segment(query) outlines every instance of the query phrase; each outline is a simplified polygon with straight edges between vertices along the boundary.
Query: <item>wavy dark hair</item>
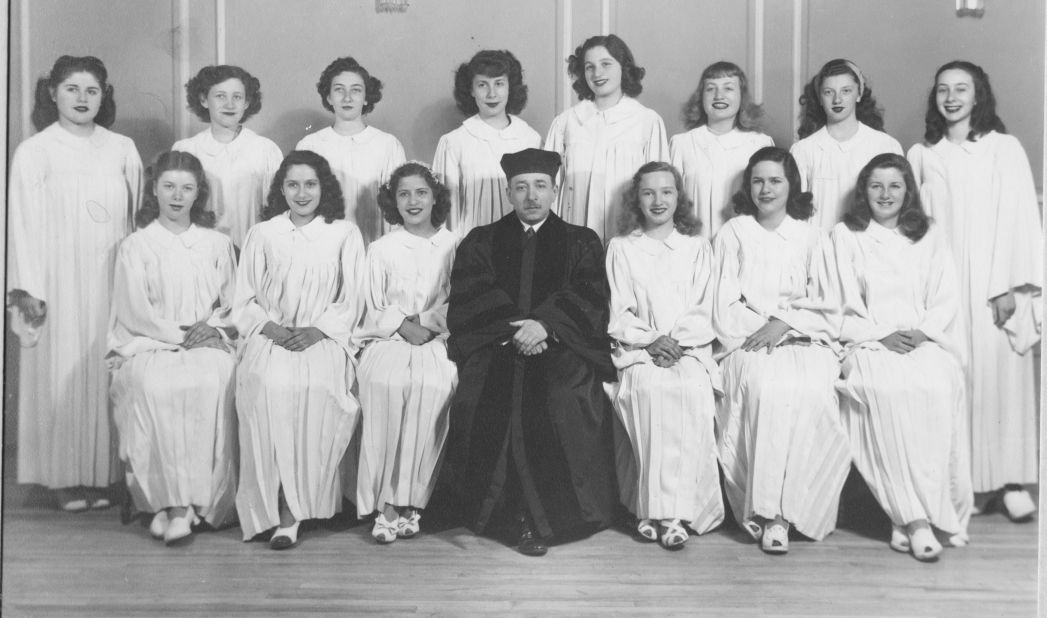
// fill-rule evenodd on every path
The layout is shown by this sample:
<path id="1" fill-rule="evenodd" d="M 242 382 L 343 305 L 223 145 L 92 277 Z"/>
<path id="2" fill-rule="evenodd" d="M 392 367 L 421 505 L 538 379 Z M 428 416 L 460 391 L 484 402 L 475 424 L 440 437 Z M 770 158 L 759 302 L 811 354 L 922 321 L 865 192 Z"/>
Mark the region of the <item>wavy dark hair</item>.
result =
<path id="1" fill-rule="evenodd" d="M 344 72 L 351 72 L 356 74 L 363 80 L 365 88 L 365 103 L 362 109 L 362 114 L 369 114 L 382 98 L 383 83 L 377 78 L 372 75 L 352 57 L 341 57 L 330 63 L 323 71 L 316 85 L 316 89 L 320 96 L 324 109 L 334 113 L 334 108 L 327 100 L 331 92 L 332 82 L 335 77 Z"/>
<path id="2" fill-rule="evenodd" d="M 397 207 L 396 193 L 400 182 L 403 178 L 414 176 L 421 177 L 431 189 L 434 199 L 434 203 L 431 211 L 430 220 L 434 227 L 438 227 L 446 221 L 451 207 L 450 191 L 435 176 L 430 168 L 423 164 L 416 162 L 408 162 L 398 167 L 392 174 L 388 182 L 380 186 L 377 198 L 378 204 L 385 221 L 393 225 L 400 225 L 404 223 L 402 216 Z"/>
<path id="3" fill-rule="evenodd" d="M 799 102 L 803 108 L 800 119 L 801 123 L 797 133 L 801 140 L 817 131 L 827 123 L 827 117 L 819 96 L 821 85 L 826 78 L 838 75 L 850 75 L 858 85 L 864 84 L 859 99 L 856 104 L 855 115 L 859 121 L 876 130 L 883 131 L 884 127 L 883 111 L 877 104 L 867 80 L 855 73 L 854 64 L 847 59 L 833 59 L 826 63 L 812 79 L 805 86 Z"/>
<path id="4" fill-rule="evenodd" d="M 623 207 L 618 216 L 617 224 L 619 235 L 627 235 L 638 229 L 642 228 L 645 218 L 640 202 L 639 186 L 644 176 L 651 173 L 662 172 L 668 172 L 672 174 L 677 192 L 677 203 L 673 218 L 674 227 L 679 233 L 689 236 L 694 236 L 700 233 L 702 224 L 695 213 L 694 205 L 690 198 L 684 190 L 682 175 L 674 166 L 667 162 L 653 161 L 642 165 L 633 176 L 630 187 L 626 190 Z"/>
<path id="5" fill-rule="evenodd" d="M 938 79 L 944 71 L 955 69 L 962 70 L 971 76 L 975 91 L 975 102 L 971 113 L 970 131 L 966 139 L 973 141 L 992 130 L 1002 133 L 1006 133 L 1005 125 L 996 113 L 996 101 L 986 72 L 979 66 L 967 61 L 955 60 L 941 66 L 936 72 L 934 82 L 928 97 L 927 111 L 925 115 L 925 139 L 928 144 L 935 144 L 944 136 L 947 128 L 946 121 L 938 110 L 936 94 Z"/>
<path id="6" fill-rule="evenodd" d="M 262 97 L 259 80 L 240 67 L 231 65 L 214 65 L 203 67 L 198 73 L 185 84 L 188 107 L 201 121 L 210 123 L 210 113 L 201 103 L 200 98 L 206 98 L 211 88 L 215 85 L 234 78 L 240 80 L 244 87 L 247 104 L 240 123 L 244 123 L 262 109 Z"/>
<path id="7" fill-rule="evenodd" d="M 193 154 L 179 151 L 169 151 L 160 154 L 152 165 L 147 170 L 147 187 L 141 207 L 135 215 L 135 223 L 137 228 L 144 228 L 159 217 L 159 203 L 155 194 L 157 183 L 164 172 L 171 171 L 183 171 L 193 174 L 197 185 L 197 195 L 190 209 L 190 221 L 200 227 L 211 228 L 215 227 L 216 215 L 212 210 L 207 209 L 207 204 L 210 193 L 210 189 L 201 162 Z"/>
<path id="8" fill-rule="evenodd" d="M 696 89 L 684 106 L 683 111 L 683 118 L 687 129 L 693 129 L 707 124 L 708 118 L 704 109 L 703 94 L 704 87 L 707 80 L 722 78 L 737 77 L 739 82 L 740 90 L 740 104 L 739 111 L 736 116 L 734 126 L 742 131 L 757 131 L 761 127 L 759 122 L 763 115 L 763 110 L 761 106 L 753 102 L 746 75 L 738 65 L 727 61 L 720 61 L 707 66 L 701 76 Z"/>
<path id="9" fill-rule="evenodd" d="M 807 220 L 814 214 L 813 193 L 801 191 L 801 177 L 796 162 L 790 153 L 781 147 L 768 146 L 762 148 L 752 155 L 744 171 L 741 189 L 732 197 L 733 209 L 736 214 L 757 217 L 758 209 L 751 194 L 751 182 L 753 169 L 761 162 L 770 161 L 782 164 L 786 179 L 789 183 L 789 190 L 786 207 L 786 211 L 789 216 L 798 220 Z"/>
<path id="10" fill-rule="evenodd" d="M 74 73 L 86 72 L 94 76 L 101 88 L 102 98 L 98 111 L 94 119 L 95 124 L 107 128 L 111 126 L 115 120 L 116 109 L 113 86 L 108 83 L 107 69 L 101 60 L 93 56 L 76 57 L 78 56 L 63 55 L 58 58 L 48 74 L 39 78 L 36 84 L 34 95 L 34 107 L 31 114 L 31 121 L 38 132 L 58 120 L 59 113 L 53 96 L 59 85 Z"/>
<path id="11" fill-rule="evenodd" d="M 525 107 L 528 96 L 528 88 L 523 81 L 522 65 L 512 53 L 507 50 L 481 50 L 475 54 L 469 62 L 461 64 L 455 72 L 454 99 L 459 110 L 468 117 L 477 114 L 479 110 L 472 93 L 472 84 L 475 76 L 480 75 L 491 77 L 507 76 L 509 83 L 509 92 L 505 111 L 510 114 L 519 114 Z"/>
<path id="12" fill-rule="evenodd" d="M 642 80 L 645 75 L 645 69 L 636 65 L 632 52 L 623 40 L 614 34 L 610 34 L 603 36 L 592 36 L 575 49 L 574 53 L 568 59 L 568 73 L 574 80 L 572 86 L 581 100 L 595 100 L 595 95 L 586 82 L 584 66 L 586 53 L 593 48 L 602 46 L 622 67 L 621 88 L 624 94 L 631 97 L 637 97 L 642 91 Z"/>
<path id="13" fill-rule="evenodd" d="M 290 168 L 296 165 L 306 165 L 314 170 L 320 182 L 321 188 L 320 203 L 316 211 L 317 216 L 322 216 L 326 224 L 345 217 L 345 209 L 342 191 L 339 181 L 332 172 L 328 162 L 323 156 L 309 150 L 296 150 L 288 154 L 281 163 L 271 183 L 262 217 L 264 222 L 289 210 L 289 206 L 281 188 Z"/>
<path id="14" fill-rule="evenodd" d="M 912 168 L 904 156 L 892 153 L 883 153 L 874 157 L 863 167 L 858 177 L 854 199 L 843 220 L 847 227 L 853 231 L 865 231 L 874 217 L 866 192 L 871 175 L 876 169 L 895 169 L 902 173 L 906 188 L 906 194 L 898 219 L 898 229 L 908 238 L 915 242 L 920 240 L 928 231 L 930 220 L 924 210 Z"/>

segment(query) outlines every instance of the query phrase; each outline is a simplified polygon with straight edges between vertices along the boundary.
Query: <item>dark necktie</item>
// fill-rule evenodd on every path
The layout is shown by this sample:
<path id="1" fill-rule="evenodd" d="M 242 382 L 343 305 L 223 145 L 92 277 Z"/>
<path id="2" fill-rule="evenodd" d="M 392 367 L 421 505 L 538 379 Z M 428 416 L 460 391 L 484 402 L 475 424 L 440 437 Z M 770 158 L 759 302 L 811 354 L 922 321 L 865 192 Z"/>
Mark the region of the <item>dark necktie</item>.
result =
<path id="1" fill-rule="evenodd" d="M 521 257 L 521 264 L 520 285 L 518 299 L 518 309 L 525 314 L 530 312 L 531 307 L 531 298 L 534 268 L 534 263 L 536 240 L 536 233 L 532 227 L 528 227 L 523 235 Z"/>

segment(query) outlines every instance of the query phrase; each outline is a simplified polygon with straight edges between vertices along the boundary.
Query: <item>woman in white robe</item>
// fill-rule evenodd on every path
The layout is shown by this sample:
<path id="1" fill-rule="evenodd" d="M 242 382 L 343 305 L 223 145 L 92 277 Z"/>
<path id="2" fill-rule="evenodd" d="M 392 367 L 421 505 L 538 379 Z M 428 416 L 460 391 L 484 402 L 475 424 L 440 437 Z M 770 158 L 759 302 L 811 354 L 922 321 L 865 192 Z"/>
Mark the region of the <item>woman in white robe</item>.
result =
<path id="1" fill-rule="evenodd" d="M 834 385 L 840 370 L 835 351 L 839 305 L 831 284 L 835 271 L 826 233 L 808 222 L 812 209 L 810 193 L 801 193 L 797 167 L 786 150 L 769 146 L 754 154 L 744 173 L 743 188 L 736 197 L 736 214 L 718 233 L 714 245 L 718 270 L 712 320 L 722 349 L 720 353 L 725 395 L 718 408 L 719 451 L 728 500 L 737 521 L 770 553 L 786 553 L 790 526 L 813 540 L 821 540 L 835 528 L 840 493 L 850 467 L 849 445 L 841 423 Z"/>
<path id="2" fill-rule="evenodd" d="M 240 441 L 241 473 L 236 502 L 245 541 L 278 525 L 269 542 L 272 549 L 285 549 L 296 545 L 301 520 L 332 517 L 341 507 L 340 463 L 357 426 L 360 405 L 350 391 L 355 379 L 353 333 L 361 318 L 364 302 L 359 280 L 365 254 L 361 234 L 354 224 L 342 220 L 344 205 L 337 180 L 323 157 L 308 151 L 294 151 L 284 160 L 274 177 L 264 221 L 251 228 L 238 267 L 233 319 L 242 339 L 236 389 Z"/>
<path id="3" fill-rule="evenodd" d="M 1026 154 L 1017 139 L 1007 133 L 995 110 L 995 100 L 986 74 L 979 66 L 963 61 L 953 61 L 939 68 L 929 97 L 925 143 L 913 146 L 908 153 L 928 213 L 941 225 L 958 266 L 965 353 L 970 360 L 968 401 L 973 484 L 981 509 L 988 509 L 998 502 L 1013 521 L 1029 521 L 1036 507 L 1025 486 L 1038 482 L 1038 419 L 1034 354 L 1042 326 L 1043 236 L 1034 178 Z"/>
<path id="4" fill-rule="evenodd" d="M 711 352 L 715 336 L 711 322 L 713 255 L 709 242 L 697 234 L 701 225 L 684 190 L 681 174 L 667 162 L 651 162 L 641 167 L 635 174 L 619 227 L 620 235 L 610 240 L 606 261 L 611 294 L 608 333 L 614 341 L 612 356 L 619 378 L 609 395 L 631 445 L 631 466 L 618 472 L 623 501 L 639 520 L 637 530 L 643 539 L 658 540 L 665 549 L 680 549 L 689 538 L 685 525 L 701 535 L 721 524 L 724 516 L 716 449 L 714 391 L 722 392 L 719 370 Z"/>
<path id="5" fill-rule="evenodd" d="M 230 236 L 237 248 L 242 248 L 249 228 L 259 220 L 273 176 L 282 159 L 282 153 L 275 143 L 243 125 L 247 120 L 260 111 L 262 104 L 259 80 L 237 65 L 204 66 L 185 86 L 188 108 L 203 122 L 209 123 L 209 127 L 193 136 L 176 141 L 171 149 L 194 154 L 203 164 L 211 191 L 209 207 L 217 216 L 216 229 Z"/>
<path id="6" fill-rule="evenodd" d="M 563 161 L 557 212 L 566 222 L 592 228 L 605 242 L 616 234 L 616 224 L 626 189 L 635 170 L 648 161 L 669 161 L 669 151 L 664 123 L 657 113 L 639 103 L 636 98 L 642 91 L 643 68 L 636 65 L 631 51 L 619 37 L 612 34 L 588 38 L 568 60 L 568 70 L 581 102 L 557 116 L 550 127 L 543 148 L 560 154 Z"/>
<path id="7" fill-rule="evenodd" d="M 523 82 L 521 64 L 511 52 L 504 50 L 480 50 L 468 62 L 460 65 L 455 74 L 454 96 L 457 107 L 467 118 L 460 127 L 442 136 L 438 142 L 432 169 L 450 192 L 451 207 L 446 226 L 462 239 L 472 228 L 495 222 L 513 209 L 507 198 L 507 181 L 500 165 L 502 155 L 540 146 L 541 136 L 518 115 L 527 103 L 527 87 Z"/>
<path id="8" fill-rule="evenodd" d="M 372 244 L 368 250 L 365 287 L 366 317 L 355 338 L 361 350 L 358 376 L 363 425 L 356 497 L 357 511 L 362 516 L 379 511 L 371 534 L 382 544 L 419 534 L 421 513 L 432 495 L 447 435 L 449 406 L 457 381 L 456 365 L 447 358 L 447 301 L 457 236 L 442 226 L 451 207 L 449 191 L 420 163 L 408 163 L 397 169 L 379 194 L 379 204 L 388 223 L 402 226 Z"/>
<path id="9" fill-rule="evenodd" d="M 883 132 L 883 115 L 862 72 L 853 62 L 843 59 L 835 59 L 826 63 L 806 86 L 800 100 L 804 112 L 798 132 L 800 140 L 793 144 L 790 150 L 800 170 L 803 190 L 813 193 L 815 211 L 812 221 L 828 233 L 847 211 L 853 200 L 858 173 L 872 157 L 885 152 L 903 154 L 900 142 Z"/>
<path id="10" fill-rule="evenodd" d="M 966 420 L 967 415 L 962 356 L 959 288 L 954 261 L 938 225 L 930 226 L 910 167 L 903 156 L 889 153 L 875 156 L 859 174 L 856 203 L 832 232 L 843 307 L 840 342 L 844 345 L 843 379 L 838 386 L 844 423 L 848 430 L 855 464 L 893 525 L 890 547 L 924 561 L 936 560 L 942 549 L 930 526 L 954 538 L 954 544 L 967 544 L 967 526 L 973 505 Z"/>
<path id="11" fill-rule="evenodd" d="M 136 218 L 139 230 L 122 242 L 116 264 L 113 306 L 109 332 L 110 362 L 114 369 L 111 392 L 127 486 L 137 509 L 155 514 L 150 527 L 151 535 L 170 544 L 189 536 L 197 516 L 216 528 L 234 519 L 237 460 L 233 375 L 235 361 L 228 331 L 235 276 L 235 259 L 231 239 L 213 230 L 214 214 L 205 210 L 209 188 L 200 162 L 189 153 L 170 152 L 162 154 L 151 169 L 150 192 Z"/>
<path id="12" fill-rule="evenodd" d="M 326 158 L 341 185 L 345 209 L 345 219 L 355 223 L 362 233 L 365 245 L 380 237 L 391 228 L 384 224 L 377 203 L 378 190 L 394 170 L 406 160 L 403 146 L 395 136 L 367 124 L 365 118 L 382 98 L 382 82 L 373 76 L 352 57 L 343 57 L 335 60 L 324 69 L 317 84 L 317 88 L 323 107 L 334 114 L 334 124 L 304 137 L 296 145 L 296 150 L 310 150 Z"/>
<path id="13" fill-rule="evenodd" d="M 104 361 L 114 265 L 119 243 L 127 235 L 140 192 L 142 165 L 133 141 L 107 129 L 115 119 L 113 93 L 104 64 L 95 57 L 62 56 L 37 84 L 33 122 L 39 132 L 18 145 L 11 164 L 8 192 L 9 300 L 13 312 L 30 325 L 38 338 L 26 337 L 19 361 L 18 483 L 38 483 L 56 491 L 59 504 L 69 512 L 110 506 L 106 488 L 120 477 L 114 438 L 110 433 L 108 375 Z"/>
<path id="14" fill-rule="evenodd" d="M 711 64 L 703 71 L 697 88 L 684 108 L 689 131 L 675 135 L 669 140 L 670 160 L 683 176 L 684 190 L 694 207 L 697 217 L 702 223 L 701 236 L 712 239 L 725 221 L 734 215 L 731 198 L 741 188 L 742 174 L 752 154 L 762 147 L 774 145 L 772 138 L 757 129 L 757 122 L 763 111 L 752 101 L 746 75 L 736 64 L 721 61 Z"/>

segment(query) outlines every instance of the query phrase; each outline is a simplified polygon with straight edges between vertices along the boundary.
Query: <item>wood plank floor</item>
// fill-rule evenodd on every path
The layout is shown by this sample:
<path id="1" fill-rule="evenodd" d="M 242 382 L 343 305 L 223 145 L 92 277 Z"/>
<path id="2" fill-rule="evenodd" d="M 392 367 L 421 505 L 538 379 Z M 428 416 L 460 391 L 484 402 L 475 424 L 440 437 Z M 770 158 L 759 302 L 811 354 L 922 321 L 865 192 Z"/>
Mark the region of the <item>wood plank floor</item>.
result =
<path id="1" fill-rule="evenodd" d="M 116 509 L 75 515 L 8 495 L 3 512 L 3 616 L 330 615 L 785 615 L 1032 616 L 1036 610 L 1037 524 L 1014 525 L 997 514 L 975 518 L 971 525 L 972 546 L 946 550 L 940 563 L 926 565 L 888 549 L 882 519 L 870 530 L 841 529 L 821 543 L 794 541 L 787 557 L 765 556 L 731 525 L 693 540 L 680 552 L 668 552 L 613 529 L 584 540 L 552 548 L 545 558 L 527 558 L 494 540 L 476 537 L 461 528 L 440 531 L 380 548 L 370 539 L 368 525 L 342 517 L 306 531 L 298 548 L 274 553 L 263 543 L 242 543 L 238 528 L 198 534 L 186 545 L 169 549 L 149 538 L 144 522 L 121 526 Z"/>

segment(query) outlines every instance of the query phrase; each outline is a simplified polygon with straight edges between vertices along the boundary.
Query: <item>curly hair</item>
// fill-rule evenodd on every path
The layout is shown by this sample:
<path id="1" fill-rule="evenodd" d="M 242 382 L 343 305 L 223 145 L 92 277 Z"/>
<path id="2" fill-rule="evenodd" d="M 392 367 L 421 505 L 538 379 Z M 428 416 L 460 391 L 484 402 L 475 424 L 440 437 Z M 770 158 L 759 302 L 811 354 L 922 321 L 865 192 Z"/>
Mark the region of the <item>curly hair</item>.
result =
<path id="1" fill-rule="evenodd" d="M 595 100 L 595 95 L 589 86 L 585 78 L 585 56 L 588 51 L 596 47 L 602 46 L 622 67 L 621 88 L 624 94 L 631 97 L 637 97 L 642 91 L 642 80 L 645 75 L 645 69 L 636 65 L 632 52 L 623 40 L 614 34 L 603 36 L 592 36 L 575 49 L 574 53 L 568 59 L 568 73 L 574 80 L 572 86 L 581 100 Z"/>
<path id="2" fill-rule="evenodd" d="M 281 163 L 270 186 L 262 216 L 264 222 L 289 210 L 289 206 L 283 192 L 283 185 L 290 167 L 297 165 L 305 165 L 313 169 L 320 181 L 321 191 L 320 203 L 316 211 L 317 216 L 322 216 L 326 224 L 345 217 L 345 206 L 341 187 L 337 178 L 332 172 L 328 162 L 323 156 L 309 150 L 296 150 L 288 154 Z"/>
<path id="3" fill-rule="evenodd" d="M 872 209 L 866 192 L 871 175 L 876 169 L 896 169 L 903 175 L 906 188 L 905 198 L 898 217 L 898 229 L 908 238 L 915 242 L 919 241 L 929 230 L 929 217 L 924 211 L 913 171 L 905 157 L 892 153 L 883 153 L 874 157 L 863 167 L 858 177 L 854 199 L 843 220 L 847 227 L 853 231 L 865 231 L 873 217 Z"/>
<path id="4" fill-rule="evenodd" d="M 643 227 L 645 217 L 640 202 L 639 187 L 644 175 L 659 172 L 668 172 L 672 174 L 677 194 L 676 209 L 673 216 L 674 228 L 683 235 L 693 236 L 700 233 L 702 224 L 695 213 L 694 204 L 684 190 L 682 175 L 674 166 L 667 162 L 653 161 L 642 165 L 633 176 L 630 187 L 625 191 L 623 207 L 619 213 L 617 223 L 619 235 L 627 235 Z"/>
<path id="5" fill-rule="evenodd" d="M 752 155 L 744 171 L 741 189 L 732 197 L 733 209 L 736 214 L 757 217 L 759 212 L 751 193 L 751 182 L 753 169 L 761 162 L 769 161 L 778 163 L 782 165 L 789 188 L 786 207 L 786 211 L 789 216 L 798 220 L 807 220 L 814 214 L 813 193 L 801 191 L 801 177 L 796 162 L 790 153 L 781 147 L 769 146 L 762 148 Z"/>
<path id="6" fill-rule="evenodd" d="M 430 220 L 434 228 L 438 227 L 446 221 L 451 207 L 450 191 L 436 178 L 431 169 L 424 164 L 412 161 L 399 166 L 392 174 L 388 182 L 380 186 L 377 198 L 378 204 L 385 221 L 393 225 L 402 225 L 404 221 L 402 216 L 398 209 L 396 195 L 401 179 L 412 176 L 417 176 L 423 179 L 432 191 L 434 202 L 431 212 Z"/>
<path id="7" fill-rule="evenodd" d="M 948 124 L 938 109 L 936 92 L 938 79 L 944 71 L 956 69 L 962 70 L 971 76 L 975 91 L 975 100 L 970 119 L 970 131 L 966 139 L 972 141 L 990 131 L 994 130 L 1000 133 L 1006 133 L 1006 128 L 996 112 L 996 101 L 986 72 L 979 66 L 967 61 L 955 60 L 940 67 L 935 74 L 935 79 L 928 97 L 927 111 L 925 115 L 925 139 L 928 144 L 936 144 L 945 134 Z"/>
<path id="8" fill-rule="evenodd" d="M 877 104 L 870 87 L 853 62 L 845 59 L 835 59 L 827 62 L 813 78 L 805 86 L 799 102 L 803 109 L 798 135 L 801 140 L 817 131 L 827 123 L 827 117 L 819 96 L 819 91 L 824 80 L 829 77 L 839 75 L 850 75 L 860 87 L 859 98 L 854 112 L 859 121 L 876 130 L 883 131 L 884 126 L 883 111 Z"/>
<path id="9" fill-rule="evenodd" d="M 323 71 L 316 85 L 316 89 L 320 96 L 323 107 L 330 112 L 334 112 L 333 106 L 329 103 L 328 98 L 330 96 L 333 79 L 344 72 L 356 73 L 363 81 L 365 88 L 365 104 L 362 109 L 362 114 L 369 114 L 382 98 L 383 83 L 377 78 L 372 75 L 352 57 L 341 57 L 330 63 Z"/>
<path id="10" fill-rule="evenodd" d="M 102 92 L 102 99 L 93 123 L 106 128 L 110 127 L 115 120 L 116 109 L 113 86 L 107 82 L 108 76 L 107 69 L 101 60 L 93 56 L 80 57 L 64 55 L 57 59 L 48 75 L 39 78 L 36 84 L 34 95 L 34 107 L 31 114 L 31 121 L 38 132 L 58 120 L 59 112 L 53 96 L 59 85 L 74 73 L 86 72 L 92 75 L 98 82 Z"/>
<path id="11" fill-rule="evenodd" d="M 744 131 L 757 131 L 760 127 L 760 120 L 764 114 L 761 106 L 753 102 L 746 75 L 740 67 L 733 63 L 726 61 L 720 61 L 707 66 L 701 76 L 697 87 L 684 106 L 683 111 L 683 118 L 687 129 L 693 129 L 707 124 L 708 120 L 704 107 L 703 92 L 707 80 L 722 78 L 737 77 L 740 88 L 740 104 L 739 111 L 735 118 L 734 127 Z"/>
<path id="12" fill-rule="evenodd" d="M 148 189 L 145 193 L 141 207 L 135 215 L 135 223 L 137 228 L 144 228 L 159 217 L 159 203 L 156 195 L 157 183 L 165 171 L 182 171 L 190 173 L 194 176 L 197 186 L 197 195 L 190 209 L 190 221 L 200 227 L 213 228 L 217 219 L 215 213 L 207 208 L 210 189 L 201 162 L 193 154 L 179 151 L 169 151 L 160 154 L 152 165 L 146 170 Z"/>
<path id="13" fill-rule="evenodd" d="M 481 50 L 475 54 L 469 62 L 461 64 L 455 72 L 454 97 L 458 109 L 467 116 L 477 114 L 479 110 L 472 93 L 473 80 L 478 74 L 493 78 L 507 75 L 509 82 L 509 93 L 505 111 L 510 114 L 519 114 L 525 107 L 528 95 L 528 88 L 523 82 L 522 65 L 512 53 L 507 50 Z"/>
<path id="14" fill-rule="evenodd" d="M 226 65 L 204 66 L 192 79 L 185 83 L 187 106 L 202 122 L 210 122 L 210 113 L 201 102 L 201 98 L 206 98 L 211 88 L 215 85 L 230 79 L 239 79 L 244 86 L 247 105 L 240 122 L 244 123 L 262 108 L 262 97 L 259 80 L 245 70 L 238 66 Z"/>

